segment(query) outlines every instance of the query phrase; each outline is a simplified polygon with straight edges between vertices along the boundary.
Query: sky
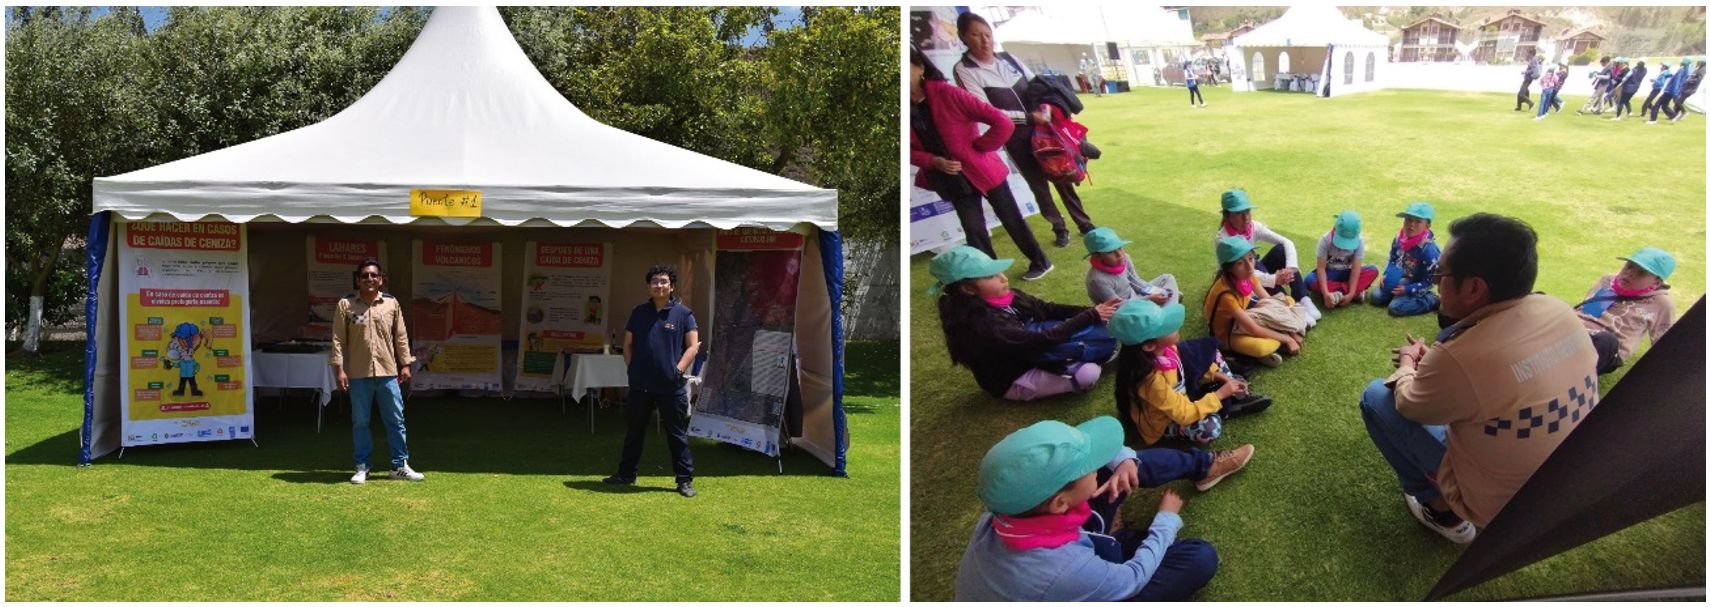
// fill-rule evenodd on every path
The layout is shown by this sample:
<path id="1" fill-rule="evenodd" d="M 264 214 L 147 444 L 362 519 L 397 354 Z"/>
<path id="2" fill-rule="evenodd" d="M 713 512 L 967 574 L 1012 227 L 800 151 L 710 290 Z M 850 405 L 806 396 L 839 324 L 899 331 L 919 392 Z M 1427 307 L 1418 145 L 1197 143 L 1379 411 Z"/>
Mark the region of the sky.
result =
<path id="1" fill-rule="evenodd" d="M 801 15 L 801 7 L 791 6 L 781 6 L 774 21 L 781 30 L 798 25 Z M 165 22 L 167 14 L 166 7 L 140 7 L 145 23 L 145 27 L 151 31 Z M 764 34 L 757 28 L 753 28 L 741 41 L 742 46 L 754 46 L 764 41 Z M 110 9 L 106 7 L 97 7 L 93 13 L 97 16 L 104 14 Z M 10 20 L 9 13 L 6 19 Z"/>

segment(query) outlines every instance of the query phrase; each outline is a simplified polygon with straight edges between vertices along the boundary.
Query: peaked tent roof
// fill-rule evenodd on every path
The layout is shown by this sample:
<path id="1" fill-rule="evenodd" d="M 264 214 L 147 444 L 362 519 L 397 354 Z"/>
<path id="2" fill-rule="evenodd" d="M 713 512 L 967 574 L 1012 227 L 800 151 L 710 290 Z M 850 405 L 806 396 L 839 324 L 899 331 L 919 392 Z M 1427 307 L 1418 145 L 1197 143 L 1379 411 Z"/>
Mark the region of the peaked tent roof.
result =
<path id="1" fill-rule="evenodd" d="M 493 7 L 439 7 L 401 60 L 379 84 L 348 108 L 320 123 L 209 153 L 94 181 L 94 211 L 112 211 L 131 221 L 163 214 L 185 221 L 214 216 L 233 221 L 336 222 L 621 227 L 642 222 L 668 228 L 761 226 L 782 230 L 804 222 L 835 231 L 837 224 L 836 191 L 818 188 L 700 154 L 601 124 L 572 106 L 531 64 Z M 409 215 L 411 189 L 477 190 L 483 193 L 483 218 L 420 218 Z"/>
<path id="2" fill-rule="evenodd" d="M 1029 10 L 1021 12 L 995 27 L 994 36 L 999 43 L 1091 45 L 1100 42 L 1113 42 L 1133 46 L 1194 45 L 1191 29 L 1171 30 L 1165 21 L 1176 19 L 1156 5 L 1062 5 L 1048 8 L 1049 13 Z"/>
<path id="3" fill-rule="evenodd" d="M 1343 15 L 1336 7 L 1328 5 L 1297 5 L 1288 9 L 1281 17 L 1235 38 L 1234 43 L 1241 47 L 1276 47 L 1293 46 L 1318 47 L 1331 45 L 1360 46 L 1389 46 L 1388 37 L 1356 24 Z"/>

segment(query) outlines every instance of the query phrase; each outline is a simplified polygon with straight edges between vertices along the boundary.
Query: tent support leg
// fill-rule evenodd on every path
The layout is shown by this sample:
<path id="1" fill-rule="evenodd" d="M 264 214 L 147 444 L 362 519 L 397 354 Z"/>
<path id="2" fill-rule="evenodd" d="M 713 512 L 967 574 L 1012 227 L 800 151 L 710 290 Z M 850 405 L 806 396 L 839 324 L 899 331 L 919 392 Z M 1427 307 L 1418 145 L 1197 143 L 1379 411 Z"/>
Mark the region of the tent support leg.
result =
<path id="1" fill-rule="evenodd" d="M 256 448 L 260 448 L 258 443 L 254 437 L 249 438 L 251 439 L 252 445 L 256 447 Z"/>
<path id="2" fill-rule="evenodd" d="M 117 459 L 122 459 L 124 455 L 125 451 L 125 447 L 121 447 L 117 456 Z"/>

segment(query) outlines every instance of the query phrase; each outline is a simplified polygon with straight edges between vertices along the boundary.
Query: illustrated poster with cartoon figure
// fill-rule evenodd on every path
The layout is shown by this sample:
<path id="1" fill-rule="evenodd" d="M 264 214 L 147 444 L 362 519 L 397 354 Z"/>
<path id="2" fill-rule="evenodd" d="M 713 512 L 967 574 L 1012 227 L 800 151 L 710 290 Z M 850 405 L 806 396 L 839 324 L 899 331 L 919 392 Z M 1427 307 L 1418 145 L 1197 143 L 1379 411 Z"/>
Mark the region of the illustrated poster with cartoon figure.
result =
<path id="1" fill-rule="evenodd" d="M 121 383 L 125 388 L 121 443 L 125 446 L 252 438 L 254 434 L 253 397 L 248 383 L 250 350 L 246 230 L 242 225 L 225 222 L 134 222 L 121 224 L 119 232 L 120 295 L 124 302 L 119 319 L 125 362 L 121 367 Z"/>
<path id="2" fill-rule="evenodd" d="M 525 244 L 522 318 L 515 390 L 552 391 L 555 378 L 551 375 L 563 352 L 601 352 L 606 343 L 611 265 L 611 244 L 595 242 L 571 242 L 559 243 L 530 241 Z"/>
<path id="3" fill-rule="evenodd" d="M 416 361 L 412 386 L 416 389 L 457 389 L 501 391 L 501 315 L 500 282 L 502 274 L 500 244 L 495 242 L 458 242 L 415 240 L 412 245 L 413 285 L 408 329 Z"/>

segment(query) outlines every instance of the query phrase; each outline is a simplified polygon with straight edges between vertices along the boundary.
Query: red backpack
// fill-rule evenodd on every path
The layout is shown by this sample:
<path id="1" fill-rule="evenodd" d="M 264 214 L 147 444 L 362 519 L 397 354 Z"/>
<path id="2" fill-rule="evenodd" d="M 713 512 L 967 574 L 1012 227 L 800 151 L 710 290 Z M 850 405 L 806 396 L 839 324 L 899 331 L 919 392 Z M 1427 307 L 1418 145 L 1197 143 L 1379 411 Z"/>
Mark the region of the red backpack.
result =
<path id="1" fill-rule="evenodd" d="M 1065 137 L 1048 124 L 1035 125 L 1032 137 L 1033 153 L 1045 176 L 1052 182 L 1073 185 L 1081 183 L 1087 177 L 1085 159 L 1080 155 L 1079 146 L 1065 141 Z"/>

